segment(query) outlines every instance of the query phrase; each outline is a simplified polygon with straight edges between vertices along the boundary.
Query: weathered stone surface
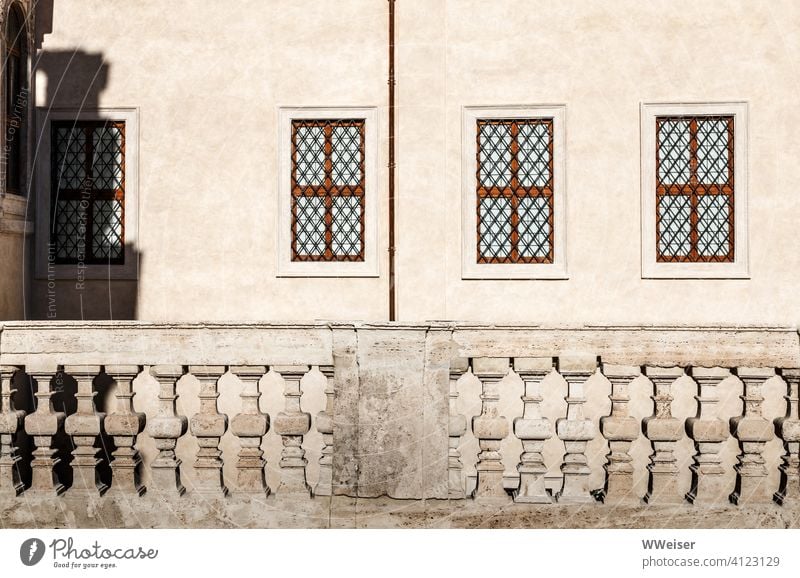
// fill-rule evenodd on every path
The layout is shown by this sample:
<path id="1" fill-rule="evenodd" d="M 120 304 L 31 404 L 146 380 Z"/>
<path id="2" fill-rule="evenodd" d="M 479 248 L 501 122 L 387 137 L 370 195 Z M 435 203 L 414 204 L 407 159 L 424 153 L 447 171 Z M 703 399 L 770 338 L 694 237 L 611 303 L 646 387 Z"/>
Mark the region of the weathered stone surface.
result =
<path id="1" fill-rule="evenodd" d="M 491 511 L 507 524 L 540 525 L 557 523 L 558 515 L 536 504 L 511 504 L 509 492 L 521 503 L 533 494 L 543 502 L 560 488 L 577 487 L 577 494 L 589 501 L 587 480 L 599 488 L 606 460 L 605 498 L 617 494 L 634 497 L 631 503 L 618 505 L 634 520 L 651 520 L 650 511 L 683 517 L 682 496 L 688 488 L 688 439 L 684 439 L 684 428 L 696 443 L 696 458 L 713 459 L 716 444 L 733 444 L 715 412 L 702 413 L 703 402 L 712 398 L 700 391 L 698 416 L 687 418 L 694 410 L 688 378 L 672 386 L 681 368 L 653 367 L 647 374 L 665 387 L 654 392 L 655 412 L 643 422 L 654 451 L 650 474 L 656 479 L 648 506 L 639 505 L 630 488 L 631 474 L 643 472 L 645 461 L 639 451 L 639 422 L 649 411 L 639 380 L 626 392 L 639 367 L 603 363 L 602 369 L 611 383 L 611 416 L 601 376 L 592 379 L 587 402 L 579 388 L 595 370 L 595 353 L 565 355 L 557 360 L 571 388 L 567 394 L 550 395 L 563 384 L 556 374 L 546 379 L 545 399 L 528 381 L 538 381 L 554 362 L 536 345 L 519 347 L 526 356 L 514 357 L 514 368 L 526 387 L 520 404 L 516 377 L 497 382 L 497 391 L 477 395 L 478 381 L 471 376 L 452 388 L 468 367 L 463 345 L 452 338 L 459 332 L 475 332 L 487 337 L 507 331 L 537 339 L 538 329 L 501 330 L 441 324 L 399 326 L 389 331 L 383 326 L 333 324 L 322 330 L 332 332 L 331 365 L 319 367 L 334 387 L 321 391 L 304 385 L 321 382 L 315 373 L 299 387 L 299 379 L 310 366 L 277 369 L 294 373 L 298 387 L 286 402 L 298 401 L 296 410 L 283 411 L 274 433 L 258 405 L 258 380 L 266 371 L 266 365 L 257 366 L 245 380 L 255 387 L 241 392 L 242 412 L 230 422 L 234 439 L 225 431 L 225 417 L 240 411 L 238 394 L 208 381 L 223 392 L 217 408 L 216 391 L 192 393 L 175 409 L 175 382 L 185 372 L 183 366 L 153 368 L 153 376 L 161 372 L 159 400 L 147 392 L 151 380 L 144 376 L 136 382 L 144 387 L 135 413 L 118 380 L 117 400 L 127 402 L 129 412 L 112 413 L 102 422 L 133 465 L 137 444 L 153 467 L 152 491 L 142 497 L 132 469 L 113 471 L 113 486 L 128 477 L 126 501 L 87 498 L 84 507 L 115 519 L 107 504 L 129 512 L 142 500 L 143 522 L 158 525 L 157 506 L 176 524 L 227 525 L 233 519 L 249 525 L 314 527 L 341 526 L 433 527 L 490 525 Z M 776 514 L 783 522 L 792 510 L 790 500 L 800 429 L 792 413 L 791 369 L 787 369 L 787 416 L 774 422 L 774 427 L 784 444 L 784 463 L 776 470 L 780 449 L 773 439 L 773 420 L 783 409 L 777 379 L 763 388 L 764 403 L 746 394 L 745 406 L 761 404 L 761 420 L 746 410 L 731 425 L 748 460 L 764 457 L 768 476 L 759 476 L 785 509 Z M 238 474 L 237 487 L 253 487 L 252 498 L 229 496 L 232 508 L 209 497 L 220 516 L 205 506 L 196 507 L 192 495 L 181 498 L 191 505 L 180 506 L 179 457 L 191 464 L 195 455 L 195 441 L 202 451 L 226 452 L 209 456 L 217 488 L 222 457 L 229 475 Z M 280 452 L 297 466 L 291 472 L 307 494 L 294 499 L 282 492 L 266 497 L 264 446 L 275 476 Z M 478 475 L 503 503 L 485 507 L 458 499 L 477 486 L 471 473 L 481 443 Z M 88 449 L 99 429 L 93 411 L 73 413 L 68 430 Z M 482 359 L 476 364 L 483 382 L 496 380 L 508 372 L 508 360 Z M 740 371 L 743 380 L 765 381 L 772 370 L 747 370 L 762 361 L 753 358 Z M 44 412 L 41 431 L 63 432 L 55 415 Z M 711 512 L 720 519 L 734 519 L 712 505 L 695 504 L 696 516 Z M 190 438 L 175 444 L 186 433 L 186 420 L 177 411 L 194 414 Z M 29 357 L 31 372 L 36 365 L 48 365 L 56 355 Z M 436 505 L 434 497 L 469 503 L 465 508 Z M 472 352 L 479 358 L 491 358 L 500 348 L 481 347 Z M 307 520 L 286 521 L 290 513 L 278 511 L 278 501 Z M 565 443 L 564 477 L 557 475 L 561 442 Z M 466 433 L 466 415 L 475 416 L 474 429 L 480 440 Z M 562 502 L 547 506 L 565 514 L 579 512 Z M 700 492 L 714 478 L 698 468 Z M 236 447 L 249 466 L 233 470 Z M 677 501 L 659 506 L 655 496 L 667 492 Z M 743 502 L 746 508 L 736 520 L 746 520 L 757 504 Z M 608 525 L 623 526 L 638 523 L 613 516 Z M 729 467 L 722 476 L 731 487 L 734 474 Z M 407 515 L 390 508 L 397 503 L 407 504 Z M 195 383 L 191 377 L 180 383 L 184 393 Z M 291 440 L 284 448 L 276 447 L 280 434 Z M 84 521 L 88 515 L 67 509 L 67 514 Z M 102 339 L 92 355 L 103 360 Z M 185 345 L 183 360 L 193 360 L 190 345 Z M 702 381 L 703 368 L 692 368 L 696 381 Z M 638 495 L 644 494 L 639 475 L 634 476 Z M 150 418 L 146 432 L 141 436 L 145 410 Z M 588 524 L 597 523 L 600 518 L 587 514 L 583 519 Z M 604 439 L 598 439 L 595 423 L 599 418 Z M 404 503 L 373 496 L 402 496 Z M 557 417 L 560 440 L 551 438 Z M 307 495 L 309 484 L 319 491 L 312 499 Z M 314 465 L 321 448 L 318 479 Z M 616 329 L 608 331 L 609 340 L 619 336 Z M 279 407 L 268 397 L 264 407 Z M 0 447 L 9 446 L 8 438 L 0 438 Z M 787 482 L 772 483 L 779 473 Z M 131 364 L 131 379 L 140 368 Z M 611 452 L 603 458 L 606 439 Z M 294 360 L 308 363 L 299 352 Z M 725 407 L 726 420 L 734 409 Z M 6 350 L 0 341 L 0 360 Z M 669 409 L 673 394 L 675 415 Z M 497 415 L 489 415 L 496 401 Z M 244 412 L 245 401 L 254 411 Z M 718 379 L 712 370 L 706 379 Z M 172 494 L 157 491 L 166 486 Z M 541 521 L 531 521 L 535 511 Z"/>
<path id="2" fill-rule="evenodd" d="M 793 329 L 746 327 L 729 328 L 719 327 L 600 326 L 582 327 L 542 327 L 466 326 L 460 324 L 455 327 L 452 338 L 459 344 L 459 355 L 469 357 L 540 357 L 544 356 L 559 357 L 575 352 L 591 352 L 602 359 L 604 363 L 669 367 L 680 366 L 732 367 L 751 364 L 753 359 L 763 360 L 763 365 L 770 367 L 795 367 L 800 356 L 800 344 Z"/>
<path id="3" fill-rule="evenodd" d="M 23 509 L 16 498 L 0 499 L 0 524 L 9 529 L 39 527 L 62 528 L 306 528 L 568 528 L 650 528 L 657 529 L 734 528 L 773 529 L 800 528 L 800 506 L 778 508 L 768 504 L 758 504 L 745 508 L 714 506 L 669 505 L 627 506 L 587 508 L 583 505 L 494 503 L 468 500 L 399 500 L 387 498 L 355 498 L 336 496 L 322 500 L 278 500 L 274 495 L 266 499 L 233 495 L 224 500 L 215 500 L 189 494 L 181 498 L 141 499 L 135 501 L 109 493 L 102 497 L 88 500 L 67 495 L 58 498 L 29 501 Z"/>
<path id="4" fill-rule="evenodd" d="M 332 481 L 334 495 L 357 496 L 358 490 L 359 401 L 360 397 L 358 353 L 359 345 L 357 335 L 353 328 L 340 328 L 333 330 L 334 387 L 338 393 L 334 399 L 334 417 Z"/>
<path id="5" fill-rule="evenodd" d="M 210 323 L 155 323 L 128 321 L 100 322 L 59 321 L 47 323 L 47 331 L 41 331 L 36 324 L 3 324 L 2 362 L 12 365 L 28 363 L 32 356 L 47 358 L 54 352 L 58 352 L 53 361 L 53 367 L 56 363 L 73 365 L 102 364 L 197 365 L 247 365 L 265 363 L 276 365 L 331 365 L 331 331 L 328 324 Z M 102 352 L 97 351 L 102 342 Z"/>
<path id="6" fill-rule="evenodd" d="M 456 357 L 456 348 L 449 330 L 432 329 L 426 333 L 424 358 L 422 402 L 422 437 L 419 441 L 422 447 L 421 458 L 422 484 L 420 497 L 443 499 L 450 497 L 449 467 L 450 463 L 450 425 L 450 385 L 452 374 L 451 362 L 455 359 L 456 371 L 464 365 L 464 360 Z"/>
<path id="7" fill-rule="evenodd" d="M 426 412 L 435 411 L 439 415 L 430 417 L 446 427 L 448 423 L 448 369 L 439 370 L 437 383 L 440 402 L 426 409 L 427 399 L 424 389 L 424 367 L 426 351 L 426 336 L 423 332 L 401 329 L 391 332 L 360 328 L 357 332 L 359 389 L 358 404 L 358 496 L 363 497 L 387 496 L 406 499 L 423 498 L 425 489 L 425 468 L 434 464 L 423 463 L 426 429 Z M 442 475 L 441 480 L 446 480 L 448 438 L 444 429 L 439 437 L 440 447 L 438 467 Z"/>

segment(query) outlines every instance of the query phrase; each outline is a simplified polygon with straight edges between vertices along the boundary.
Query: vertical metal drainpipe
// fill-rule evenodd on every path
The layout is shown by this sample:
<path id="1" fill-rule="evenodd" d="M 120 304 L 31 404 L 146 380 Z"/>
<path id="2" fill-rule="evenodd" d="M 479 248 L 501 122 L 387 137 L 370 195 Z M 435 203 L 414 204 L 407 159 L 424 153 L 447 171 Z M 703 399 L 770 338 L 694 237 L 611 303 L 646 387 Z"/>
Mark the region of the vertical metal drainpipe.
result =
<path id="1" fill-rule="evenodd" d="M 389 214 L 389 321 L 396 321 L 395 265 L 395 138 L 395 0 L 388 0 L 389 4 L 389 76 L 388 80 L 389 94 L 388 114 L 389 131 L 388 135 L 389 156 L 388 167 L 389 175 L 388 180 Z"/>

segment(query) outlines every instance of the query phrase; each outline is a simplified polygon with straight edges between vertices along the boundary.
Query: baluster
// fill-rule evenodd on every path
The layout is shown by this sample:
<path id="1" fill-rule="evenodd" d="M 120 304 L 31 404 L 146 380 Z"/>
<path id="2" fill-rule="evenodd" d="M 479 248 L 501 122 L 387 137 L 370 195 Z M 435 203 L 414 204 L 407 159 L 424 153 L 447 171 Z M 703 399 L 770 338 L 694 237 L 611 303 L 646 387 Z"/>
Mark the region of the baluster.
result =
<path id="1" fill-rule="evenodd" d="M 200 411 L 192 416 L 190 423 L 190 432 L 197 438 L 198 446 L 194 468 L 196 475 L 195 491 L 203 495 L 222 497 L 226 496 L 228 491 L 224 484 L 222 452 L 219 448 L 220 440 L 228 428 L 228 417 L 218 411 L 217 400 L 219 396 L 218 387 L 219 378 L 226 372 L 226 366 L 200 366 L 194 365 L 189 367 L 189 373 L 196 377 L 200 383 L 199 397 L 200 401 Z"/>
<path id="2" fill-rule="evenodd" d="M 89 495 L 101 495 L 107 490 L 107 486 L 101 482 L 97 469 L 102 460 L 99 456 L 101 450 L 95 447 L 97 437 L 101 434 L 103 421 L 105 414 L 96 411 L 94 400 L 96 393 L 93 386 L 95 377 L 100 373 L 100 366 L 94 365 L 65 366 L 64 371 L 77 381 L 77 409 L 76 413 L 66 417 L 64 424 L 65 432 L 71 436 L 75 447 L 72 452 L 73 483 L 69 492 Z"/>
<path id="3" fill-rule="evenodd" d="M 265 473 L 266 462 L 263 458 L 264 453 L 261 447 L 262 439 L 269 429 L 270 423 L 269 415 L 261 412 L 259 406 L 259 400 L 262 395 L 259 390 L 259 380 L 267 372 L 267 368 L 263 366 L 234 366 L 229 369 L 244 383 L 240 396 L 242 408 L 241 412 L 234 417 L 231 422 L 231 432 L 240 439 L 241 444 L 236 466 L 237 470 L 237 482 L 238 492 L 249 494 L 256 494 L 266 497 L 272 492 L 266 482 Z"/>
<path id="4" fill-rule="evenodd" d="M 472 418 L 473 435 L 478 439 L 480 450 L 476 467 L 477 473 L 477 484 L 472 496 L 474 498 L 507 498 L 503 485 L 504 466 L 502 462 L 501 441 L 509 435 L 509 425 L 506 417 L 499 415 L 499 402 L 500 398 L 498 383 L 507 375 L 509 368 L 509 358 L 474 358 L 473 363 L 473 372 L 482 383 L 482 407 L 481 414 Z"/>
<path id="5" fill-rule="evenodd" d="M 542 416 L 540 404 L 543 399 L 540 392 L 541 381 L 553 370 L 553 358 L 514 358 L 514 370 L 523 381 L 525 386 L 524 394 L 521 398 L 523 402 L 523 414 L 521 418 L 515 418 L 513 424 L 514 434 L 521 440 L 523 449 L 517 469 L 520 474 L 520 485 L 513 495 L 514 501 L 524 503 L 552 503 L 552 498 L 545 488 L 545 476 L 547 468 L 544 462 L 542 452 L 545 441 L 553 436 L 553 427 L 550 421 Z"/>
<path id="6" fill-rule="evenodd" d="M 762 403 L 764 399 L 761 392 L 764 382 L 775 375 L 773 368 L 762 368 L 740 367 L 735 370 L 737 375 L 744 385 L 743 396 L 743 415 L 731 418 L 730 422 L 731 432 L 738 440 L 741 452 L 738 456 L 738 462 L 734 467 L 737 475 L 735 490 L 730 496 L 731 502 L 737 505 L 771 501 L 773 494 L 767 486 L 767 473 L 763 452 L 765 444 L 774 437 L 773 424 L 762 416 Z"/>
<path id="7" fill-rule="evenodd" d="M 0 415 L 0 498 L 19 495 L 24 488 L 19 473 L 18 463 L 21 458 L 17 453 L 16 436 L 22 425 L 26 412 L 22 410 L 15 410 L 13 399 L 17 390 L 13 388 L 13 377 L 20 370 L 16 366 L 0 365 Z"/>
<path id="8" fill-rule="evenodd" d="M 699 504 L 724 503 L 728 495 L 724 483 L 724 470 L 719 452 L 728 437 L 727 424 L 720 418 L 716 416 L 716 407 L 719 400 L 716 392 L 718 384 L 731 374 L 727 369 L 719 367 L 706 368 L 696 367 L 691 370 L 692 376 L 699 386 L 699 395 L 694 396 L 698 403 L 698 415 L 687 420 L 687 432 L 694 442 L 697 453 L 693 457 L 694 462 L 690 467 L 692 474 L 692 488 L 685 498 L 692 503 Z"/>
<path id="9" fill-rule="evenodd" d="M 630 383 L 641 374 L 639 366 L 614 365 L 603 363 L 602 372 L 611 384 L 612 388 L 609 398 L 611 402 L 611 414 L 600 418 L 600 427 L 602 435 L 609 441 L 609 451 L 605 465 L 606 479 L 603 494 L 603 503 L 638 502 L 639 498 L 633 492 L 633 459 L 629 452 L 632 443 L 638 438 L 640 431 L 639 422 L 628 413 Z"/>
<path id="10" fill-rule="evenodd" d="M 138 365 L 111 365 L 105 367 L 106 374 L 112 378 L 117 386 L 115 394 L 117 404 L 115 410 L 104 419 L 105 432 L 113 438 L 116 449 L 113 453 L 111 493 L 123 495 L 141 495 L 145 493 L 145 487 L 141 484 L 140 471 L 142 460 L 136 448 L 137 437 L 143 431 L 146 419 L 144 413 L 134 412 L 133 403 L 134 392 L 132 382 L 142 369 Z"/>
<path id="11" fill-rule="evenodd" d="M 153 438 L 159 453 L 151 465 L 152 475 L 152 488 L 160 492 L 174 496 L 184 495 L 185 489 L 180 480 L 180 468 L 181 460 L 177 458 L 175 451 L 178 439 L 187 432 L 188 418 L 176 414 L 176 401 L 178 397 L 176 391 L 176 384 L 183 374 L 183 367 L 179 365 L 157 365 L 150 368 L 150 373 L 159 383 L 158 410 L 156 416 L 147 425 L 147 433 Z"/>
<path id="12" fill-rule="evenodd" d="M 314 496 L 332 496 L 333 435 L 334 399 L 335 392 L 333 379 L 334 375 L 334 366 L 320 366 L 320 372 L 326 377 L 326 386 L 324 392 L 326 396 L 326 408 L 317 414 L 317 430 L 322 436 L 323 446 L 319 460 L 319 479 L 314 489 Z"/>
<path id="13" fill-rule="evenodd" d="M 50 381 L 56 369 L 46 369 L 33 368 L 28 371 L 29 378 L 33 378 L 37 384 L 37 391 L 35 395 L 37 400 L 35 411 L 24 418 L 25 432 L 34 438 L 35 448 L 31 465 L 32 471 L 32 484 L 28 492 L 40 492 L 58 495 L 66 490 L 58 478 L 54 468 L 61 460 L 55 457 L 57 452 L 52 446 L 53 438 L 63 426 L 65 418 L 64 412 L 58 412 L 54 411 Z"/>
<path id="14" fill-rule="evenodd" d="M 568 383 L 568 391 L 565 400 L 567 404 L 567 418 L 559 418 L 556 423 L 556 430 L 559 438 L 564 442 L 565 448 L 561 469 L 563 476 L 562 487 L 556 498 L 560 502 L 586 503 L 595 501 L 586 486 L 591 470 L 585 453 L 588 443 L 596 436 L 596 428 L 591 420 L 584 417 L 583 406 L 586 401 L 584 394 L 585 383 L 597 369 L 597 358 L 592 355 L 573 355 L 559 358 L 559 372 Z"/>
<path id="15" fill-rule="evenodd" d="M 448 495 L 450 499 L 462 499 L 466 498 L 463 476 L 463 465 L 459 448 L 462 436 L 466 433 L 467 427 L 466 416 L 458 413 L 457 402 L 459 395 L 457 385 L 458 380 L 464 375 L 469 368 L 469 360 L 465 358 L 453 358 L 450 363 L 449 380 L 449 430 L 448 467 Z"/>
<path id="16" fill-rule="evenodd" d="M 785 416 L 774 420 L 776 430 L 783 442 L 785 452 L 780 466 L 781 478 L 779 489 L 774 495 L 774 500 L 781 505 L 796 504 L 800 499 L 800 416 L 798 412 L 800 375 L 800 368 L 783 369 L 781 374 L 787 384 L 787 393 L 785 397 L 787 407 Z"/>
<path id="17" fill-rule="evenodd" d="M 683 497 L 678 492 L 678 466 L 674 452 L 677 442 L 683 437 L 684 429 L 682 422 L 672 416 L 671 409 L 672 396 L 671 391 L 672 384 L 685 373 L 681 367 L 657 367 L 647 366 L 646 375 L 654 383 L 654 393 L 652 397 L 654 404 L 654 414 L 643 419 L 643 432 L 652 444 L 653 453 L 650 457 L 648 490 L 644 498 L 647 503 L 683 503 Z"/>
<path id="18" fill-rule="evenodd" d="M 310 430 L 311 420 L 310 414 L 301 411 L 301 379 L 308 371 L 308 366 L 277 366 L 272 368 L 283 377 L 285 384 L 285 410 L 276 416 L 274 427 L 276 433 L 282 437 L 283 448 L 279 464 L 281 469 L 281 481 L 276 494 L 311 494 L 311 488 L 307 485 L 306 474 L 306 468 L 307 462 L 302 444 L 304 436 Z"/>

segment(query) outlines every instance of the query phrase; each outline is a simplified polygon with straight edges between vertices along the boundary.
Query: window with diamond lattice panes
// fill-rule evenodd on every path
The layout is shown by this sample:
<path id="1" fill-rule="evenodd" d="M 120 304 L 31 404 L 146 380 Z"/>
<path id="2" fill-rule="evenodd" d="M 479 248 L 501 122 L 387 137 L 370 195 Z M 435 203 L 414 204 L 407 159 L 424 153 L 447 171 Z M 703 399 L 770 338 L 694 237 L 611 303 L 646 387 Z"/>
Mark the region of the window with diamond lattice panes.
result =
<path id="1" fill-rule="evenodd" d="M 365 193 L 364 147 L 365 123 L 364 119 L 350 120 L 304 120 L 292 120 L 292 236 L 291 249 L 293 261 L 364 261 L 364 225 Z"/>
<path id="2" fill-rule="evenodd" d="M 734 116 L 682 116 L 678 117 L 657 117 L 656 122 L 656 237 L 657 261 L 662 262 L 734 262 Z"/>
<path id="3" fill-rule="evenodd" d="M 477 136 L 477 263 L 553 263 L 553 212 L 554 206 L 553 183 L 553 119 L 478 119 Z"/>
<path id="4" fill-rule="evenodd" d="M 121 121 L 60 121 L 52 123 L 53 171 L 51 210 L 51 241 L 54 246 L 56 264 L 124 264 L 125 157 L 125 123 Z"/>

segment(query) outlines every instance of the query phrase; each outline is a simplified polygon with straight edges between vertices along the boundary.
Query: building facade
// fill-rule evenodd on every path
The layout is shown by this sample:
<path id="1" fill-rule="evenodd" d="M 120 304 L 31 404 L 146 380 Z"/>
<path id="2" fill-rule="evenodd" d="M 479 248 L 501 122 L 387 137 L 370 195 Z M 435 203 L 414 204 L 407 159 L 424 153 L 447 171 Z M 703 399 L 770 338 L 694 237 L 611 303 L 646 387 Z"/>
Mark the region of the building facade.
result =
<path id="1" fill-rule="evenodd" d="M 800 8 L 793 1 L 642 2 L 379 0 L 210 2 L 3 0 L 3 186 L 0 196 L 0 358 L 3 372 L 5 487 L 54 492 L 53 468 L 69 489 L 63 498 L 80 511 L 77 488 L 94 495 L 96 483 L 157 496 L 182 473 L 189 496 L 250 489 L 317 489 L 315 497 L 439 499 L 462 504 L 467 495 L 525 504 L 548 520 L 548 509 L 617 496 L 630 498 L 617 518 L 580 518 L 585 525 L 622 523 L 631 507 L 644 525 L 657 523 L 654 496 L 668 495 L 667 507 L 695 502 L 721 508 L 711 523 L 750 525 L 769 507 L 794 526 L 797 514 L 785 496 L 799 497 L 797 389 L 800 254 L 795 233 L 799 112 L 794 103 Z M 191 524 L 182 519 L 162 522 L 157 509 L 142 525 Z M 279 524 L 263 512 L 243 524 Z M 118 455 L 100 449 L 113 439 Z M 59 450 L 72 438 L 76 454 Z"/>

